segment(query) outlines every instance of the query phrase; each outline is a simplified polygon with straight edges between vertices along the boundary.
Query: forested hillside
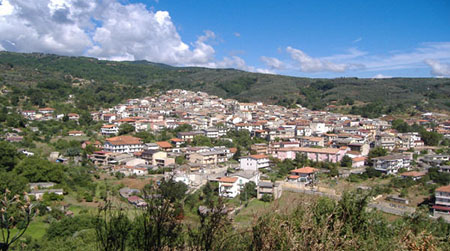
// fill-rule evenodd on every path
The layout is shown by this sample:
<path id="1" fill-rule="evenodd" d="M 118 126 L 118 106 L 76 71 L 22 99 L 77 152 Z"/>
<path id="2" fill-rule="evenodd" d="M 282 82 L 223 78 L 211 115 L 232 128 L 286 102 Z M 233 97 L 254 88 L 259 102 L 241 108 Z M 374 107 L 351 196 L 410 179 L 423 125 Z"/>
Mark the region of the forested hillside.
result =
<path id="1" fill-rule="evenodd" d="M 329 105 L 341 111 L 372 117 L 378 116 L 382 113 L 409 112 L 413 110 L 450 110 L 450 79 L 426 78 L 359 79 L 355 78 L 320 79 L 304 78 L 246 72 L 232 69 L 211 69 L 195 67 L 175 67 L 143 61 L 127 62 L 104 61 L 85 57 L 69 57 L 36 53 L 27 54 L 0 52 L 0 86 L 11 93 L 7 97 L 12 104 L 45 106 L 53 102 L 66 101 L 70 93 L 76 97 L 75 103 L 79 109 L 104 107 L 117 103 L 127 98 L 149 95 L 155 91 L 179 88 L 197 91 L 203 91 L 226 98 L 233 98 L 243 101 L 260 101 L 287 106 L 298 104 L 314 109 L 322 109 Z"/>

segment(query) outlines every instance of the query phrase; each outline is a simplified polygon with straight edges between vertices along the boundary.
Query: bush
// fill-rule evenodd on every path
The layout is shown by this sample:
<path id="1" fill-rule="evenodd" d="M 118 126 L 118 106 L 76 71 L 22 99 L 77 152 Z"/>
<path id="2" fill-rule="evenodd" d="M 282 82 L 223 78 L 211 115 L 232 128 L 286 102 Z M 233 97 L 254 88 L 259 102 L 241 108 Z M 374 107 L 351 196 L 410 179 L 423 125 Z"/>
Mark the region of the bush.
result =
<path id="1" fill-rule="evenodd" d="M 264 202 L 271 202 L 273 200 L 273 196 L 268 194 L 264 194 L 261 198 L 260 200 Z"/>

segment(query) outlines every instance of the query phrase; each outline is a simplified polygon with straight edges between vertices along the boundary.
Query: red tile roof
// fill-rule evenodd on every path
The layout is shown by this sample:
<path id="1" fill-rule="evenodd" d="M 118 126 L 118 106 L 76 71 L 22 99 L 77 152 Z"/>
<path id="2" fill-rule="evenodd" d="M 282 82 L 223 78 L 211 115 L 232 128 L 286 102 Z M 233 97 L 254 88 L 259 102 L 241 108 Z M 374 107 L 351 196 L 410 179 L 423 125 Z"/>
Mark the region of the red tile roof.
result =
<path id="1" fill-rule="evenodd" d="M 237 181 L 238 179 L 238 177 L 222 177 L 218 179 L 220 183 L 221 182 L 228 183 L 233 183 Z"/>
<path id="2" fill-rule="evenodd" d="M 156 142 L 157 145 L 162 148 L 172 148 L 172 146 L 169 142 L 165 141 L 159 141 L 161 142 Z"/>
<path id="3" fill-rule="evenodd" d="M 293 173 L 297 173 L 308 174 L 313 173 L 318 171 L 317 169 L 310 167 L 302 167 L 304 168 L 295 169 L 290 172 Z"/>
<path id="4" fill-rule="evenodd" d="M 136 137 L 126 135 L 122 136 L 113 137 L 106 139 L 106 141 L 113 145 L 131 145 L 142 144 L 142 143 L 141 139 Z"/>
<path id="5" fill-rule="evenodd" d="M 441 192 L 445 192 L 450 193 L 450 185 L 446 185 L 448 186 L 443 186 L 436 189 L 435 191 Z"/>

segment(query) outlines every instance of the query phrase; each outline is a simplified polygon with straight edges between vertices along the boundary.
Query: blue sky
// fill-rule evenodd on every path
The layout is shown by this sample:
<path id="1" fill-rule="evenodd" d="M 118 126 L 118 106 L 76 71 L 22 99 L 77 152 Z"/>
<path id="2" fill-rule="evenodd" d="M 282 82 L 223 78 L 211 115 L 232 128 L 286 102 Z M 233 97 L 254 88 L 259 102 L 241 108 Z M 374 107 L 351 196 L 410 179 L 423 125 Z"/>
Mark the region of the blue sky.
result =
<path id="1" fill-rule="evenodd" d="M 143 59 L 175 65 L 236 68 L 249 71 L 312 77 L 339 77 L 346 76 L 369 77 L 450 77 L 450 1 L 383 1 L 234 1 L 172 0 L 146 1 L 104 0 L 95 2 L 84 0 L 37 0 L 32 4 L 14 0 L 0 0 L 0 49 L 24 52 L 38 51 L 69 55 L 81 55 L 114 60 L 134 60 Z"/>

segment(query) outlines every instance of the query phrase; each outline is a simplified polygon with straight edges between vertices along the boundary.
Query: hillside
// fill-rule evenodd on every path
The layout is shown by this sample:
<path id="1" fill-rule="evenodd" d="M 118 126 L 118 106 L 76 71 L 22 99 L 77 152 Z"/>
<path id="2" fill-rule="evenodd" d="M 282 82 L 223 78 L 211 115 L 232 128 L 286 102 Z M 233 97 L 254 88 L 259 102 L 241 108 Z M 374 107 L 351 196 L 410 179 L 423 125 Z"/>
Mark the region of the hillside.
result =
<path id="1" fill-rule="evenodd" d="M 411 107 L 421 110 L 450 110 L 450 79 L 424 78 L 363 79 L 353 78 L 321 79 L 304 78 L 246 72 L 233 69 L 211 69 L 196 67 L 176 67 L 144 61 L 126 62 L 107 61 L 84 57 L 69 57 L 36 53 L 28 54 L 0 52 L 0 84 L 12 90 L 10 97 L 13 103 L 44 106 L 52 102 L 66 100 L 69 94 L 75 94 L 77 107 L 83 109 L 100 107 L 114 104 L 128 98 L 148 95 L 154 91 L 180 88 L 197 91 L 203 91 L 226 98 L 233 98 L 242 101 L 258 101 L 289 106 L 297 103 L 313 109 L 323 109 L 326 105 L 334 104 L 343 111 L 371 116 L 375 116 L 382 112 L 386 113 L 407 111 Z M 29 99 L 22 99 L 25 95 Z"/>

